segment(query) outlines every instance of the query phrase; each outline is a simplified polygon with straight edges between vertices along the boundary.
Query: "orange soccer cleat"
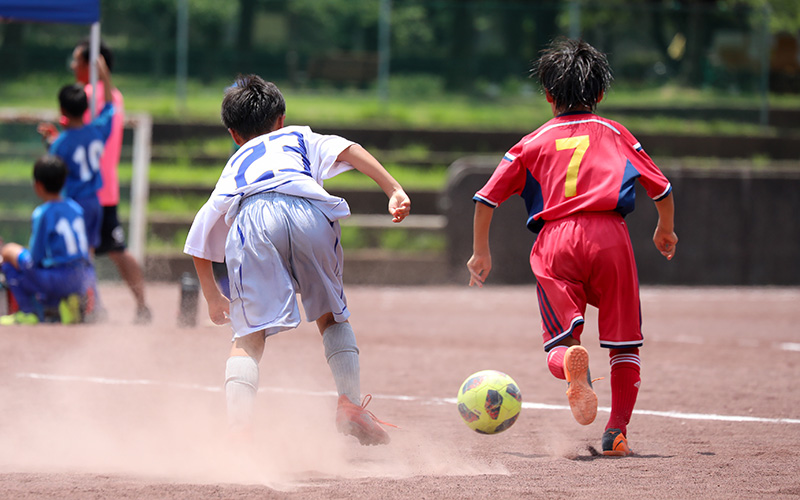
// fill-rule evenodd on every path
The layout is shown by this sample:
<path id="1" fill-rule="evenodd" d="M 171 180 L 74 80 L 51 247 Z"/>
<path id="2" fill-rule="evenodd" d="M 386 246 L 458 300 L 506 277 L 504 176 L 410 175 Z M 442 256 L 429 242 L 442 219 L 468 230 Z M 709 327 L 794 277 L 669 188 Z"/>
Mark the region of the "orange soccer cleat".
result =
<path id="1" fill-rule="evenodd" d="M 587 350 L 579 345 L 574 345 L 567 350 L 564 356 L 563 363 L 564 371 L 568 385 L 566 393 L 574 418 L 580 425 L 589 425 L 596 419 L 598 400 L 593 388 L 589 372 L 589 359 Z"/>
<path id="2" fill-rule="evenodd" d="M 620 429 L 607 429 L 604 433 L 602 439 L 602 444 L 603 454 L 607 456 L 628 456 L 633 454 L 633 452 L 628 445 L 626 437 L 622 434 Z"/>

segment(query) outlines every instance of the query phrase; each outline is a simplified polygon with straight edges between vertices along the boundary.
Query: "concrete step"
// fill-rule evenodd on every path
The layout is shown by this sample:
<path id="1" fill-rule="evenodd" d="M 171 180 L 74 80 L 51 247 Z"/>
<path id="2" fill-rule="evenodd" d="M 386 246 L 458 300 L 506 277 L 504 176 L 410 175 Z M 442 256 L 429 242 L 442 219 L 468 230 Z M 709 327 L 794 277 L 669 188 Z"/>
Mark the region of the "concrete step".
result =
<path id="1" fill-rule="evenodd" d="M 437 284 L 453 282 L 454 278 L 448 270 L 446 255 L 431 253 L 416 253 L 412 254 L 374 249 L 345 251 L 344 280 L 346 284 L 375 285 L 412 285 Z M 183 273 L 188 272 L 194 274 L 195 270 L 190 256 L 181 253 L 159 254 L 152 253 L 147 256 L 144 268 L 145 276 L 147 281 L 177 282 Z M 119 279 L 111 263 L 104 259 L 98 259 L 98 275 L 100 279 Z"/>

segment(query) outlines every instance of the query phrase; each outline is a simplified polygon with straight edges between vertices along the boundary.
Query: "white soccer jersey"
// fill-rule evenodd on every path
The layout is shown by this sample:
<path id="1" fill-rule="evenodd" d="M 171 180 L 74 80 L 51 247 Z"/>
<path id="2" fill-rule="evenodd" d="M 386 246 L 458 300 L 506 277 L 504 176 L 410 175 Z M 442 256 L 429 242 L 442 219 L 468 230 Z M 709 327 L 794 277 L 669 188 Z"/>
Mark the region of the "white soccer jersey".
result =
<path id="1" fill-rule="evenodd" d="M 278 192 L 311 200 L 333 221 L 350 215 L 349 207 L 344 199 L 330 195 L 322 188 L 323 181 L 353 168 L 349 163 L 336 161 L 339 154 L 354 143 L 338 136 L 316 134 L 308 126 L 287 126 L 271 133 L 254 138 L 243 145 L 228 161 L 209 199 L 198 212 L 187 236 L 184 252 L 190 255 L 218 262 L 224 261 L 226 236 L 243 199 L 257 193 Z"/>

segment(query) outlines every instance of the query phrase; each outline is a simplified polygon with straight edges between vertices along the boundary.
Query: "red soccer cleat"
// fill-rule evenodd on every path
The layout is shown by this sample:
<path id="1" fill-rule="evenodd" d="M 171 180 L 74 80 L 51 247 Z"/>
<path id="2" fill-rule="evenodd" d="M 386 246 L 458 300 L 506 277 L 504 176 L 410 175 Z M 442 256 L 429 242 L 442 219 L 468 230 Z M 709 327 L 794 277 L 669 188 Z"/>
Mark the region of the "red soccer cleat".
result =
<path id="1" fill-rule="evenodd" d="M 398 427 L 393 425 L 379 420 L 369 411 L 364 409 L 371 400 L 372 396 L 368 394 L 364 398 L 360 406 L 354 404 L 344 395 L 339 396 L 336 418 L 336 424 L 338 431 L 346 435 L 351 435 L 357 438 L 362 445 L 370 445 L 387 444 L 391 440 L 388 434 L 380 425 L 387 425 L 393 427 Z"/>

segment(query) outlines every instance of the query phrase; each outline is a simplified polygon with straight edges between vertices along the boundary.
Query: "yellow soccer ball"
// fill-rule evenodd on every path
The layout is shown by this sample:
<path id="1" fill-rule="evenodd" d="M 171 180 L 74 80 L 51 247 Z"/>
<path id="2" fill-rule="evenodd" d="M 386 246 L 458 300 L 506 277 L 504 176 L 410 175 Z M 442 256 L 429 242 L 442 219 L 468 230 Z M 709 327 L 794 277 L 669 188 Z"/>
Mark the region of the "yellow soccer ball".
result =
<path id="1" fill-rule="evenodd" d="M 459 413 L 467 426 L 479 433 L 486 434 L 495 434 L 506 430 L 514 424 L 518 417 L 521 409 L 522 401 L 521 393 L 515 381 L 508 375 L 502 372 L 494 370 L 483 370 L 470 375 L 462 384 L 458 392 L 457 400 Z"/>

